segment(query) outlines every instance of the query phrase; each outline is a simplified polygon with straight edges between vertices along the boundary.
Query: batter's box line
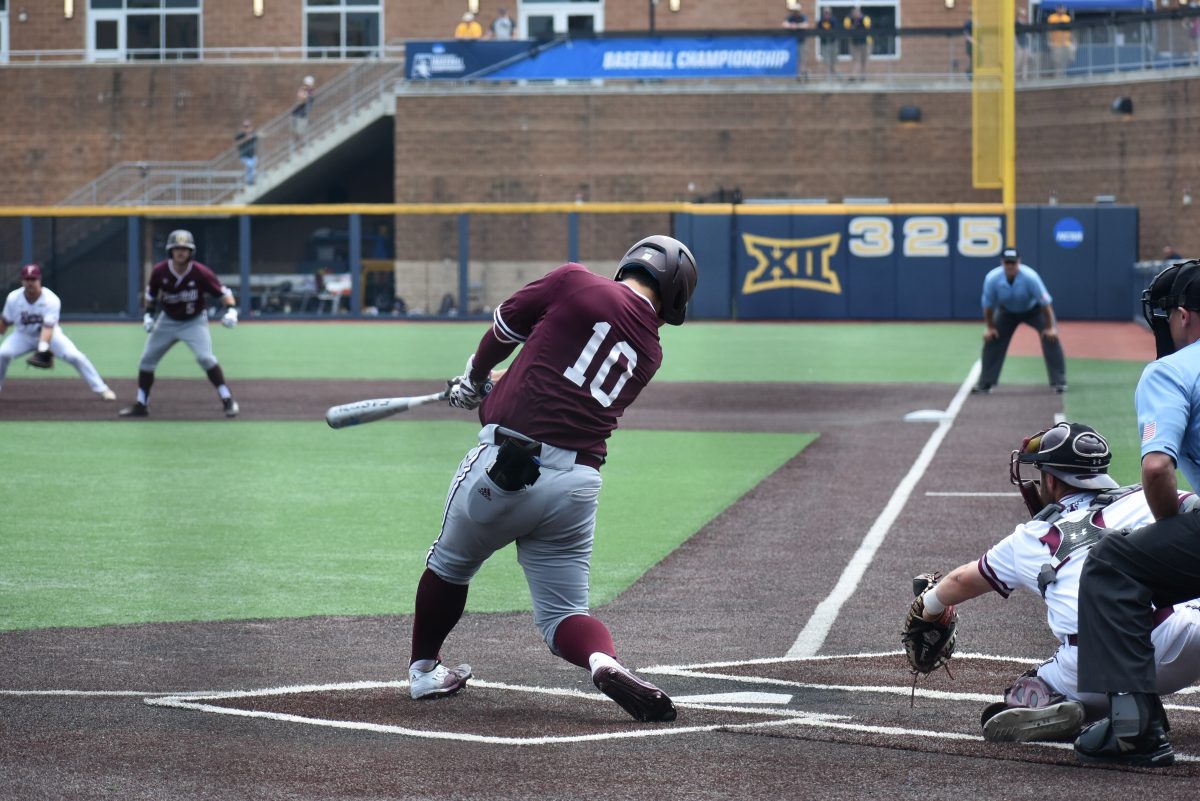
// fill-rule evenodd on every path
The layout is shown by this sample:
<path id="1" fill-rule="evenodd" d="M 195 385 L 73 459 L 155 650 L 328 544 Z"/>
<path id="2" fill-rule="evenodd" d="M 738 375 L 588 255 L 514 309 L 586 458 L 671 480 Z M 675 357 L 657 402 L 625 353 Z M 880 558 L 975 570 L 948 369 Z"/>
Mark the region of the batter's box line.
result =
<path id="1" fill-rule="evenodd" d="M 505 745 L 544 745 L 677 735 L 717 731 L 738 731 L 838 719 L 846 716 L 777 709 L 749 708 L 700 703 L 679 703 L 681 707 L 769 716 L 776 719 L 742 724 L 726 723 L 566 736 L 512 737 L 417 729 L 394 725 L 318 718 L 284 713 L 232 708 L 202 702 L 308 693 L 392 688 L 400 691 L 408 687 L 407 681 L 361 681 L 318 685 L 305 685 L 197 694 L 163 696 L 142 699 L 146 705 L 333 728 L 434 739 Z M 564 696 L 608 703 L 608 699 L 599 694 L 569 689 L 526 686 L 472 679 L 469 687 Z"/>

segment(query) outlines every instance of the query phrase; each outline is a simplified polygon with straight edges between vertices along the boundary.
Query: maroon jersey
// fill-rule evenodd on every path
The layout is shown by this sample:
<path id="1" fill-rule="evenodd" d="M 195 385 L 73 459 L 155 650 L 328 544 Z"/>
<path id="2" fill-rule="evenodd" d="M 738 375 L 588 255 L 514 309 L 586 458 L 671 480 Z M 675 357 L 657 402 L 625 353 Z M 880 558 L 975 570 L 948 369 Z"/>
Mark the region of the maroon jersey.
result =
<path id="1" fill-rule="evenodd" d="M 170 267 L 169 260 L 165 260 L 153 266 L 147 286 L 146 298 L 149 303 L 158 300 L 167 316 L 175 320 L 189 320 L 206 312 L 206 294 L 221 296 L 230 292 L 208 267 L 194 260 L 190 261 L 186 273 L 177 277 Z"/>
<path id="2" fill-rule="evenodd" d="M 493 327 L 484 337 L 476 354 L 476 374 L 496 366 L 519 342 L 523 345 L 513 364 L 480 406 L 480 418 L 484 425 L 494 423 L 555 446 L 604 458 L 607 438 L 617 426 L 619 418 L 655 374 L 663 359 L 658 333 L 661 322 L 650 301 L 623 283 L 593 274 L 580 264 L 565 264 L 521 289 L 495 310 Z"/>

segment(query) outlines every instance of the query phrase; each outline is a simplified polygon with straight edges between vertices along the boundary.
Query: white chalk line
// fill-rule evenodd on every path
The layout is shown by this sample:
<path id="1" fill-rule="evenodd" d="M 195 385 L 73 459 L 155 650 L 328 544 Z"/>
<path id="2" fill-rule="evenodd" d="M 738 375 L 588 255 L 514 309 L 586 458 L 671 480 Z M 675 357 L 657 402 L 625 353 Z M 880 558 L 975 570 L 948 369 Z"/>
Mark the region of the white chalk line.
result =
<path id="1" fill-rule="evenodd" d="M 862 578 L 890 529 L 904 508 L 916 485 L 923 476 L 941 444 L 949 432 L 981 370 L 981 364 L 977 359 L 946 410 L 945 418 L 939 422 L 909 471 L 899 484 L 883 510 L 846 566 L 830 594 L 817 607 L 787 653 L 789 657 L 811 656 L 816 654 L 824 643 L 843 606 L 855 592 Z"/>

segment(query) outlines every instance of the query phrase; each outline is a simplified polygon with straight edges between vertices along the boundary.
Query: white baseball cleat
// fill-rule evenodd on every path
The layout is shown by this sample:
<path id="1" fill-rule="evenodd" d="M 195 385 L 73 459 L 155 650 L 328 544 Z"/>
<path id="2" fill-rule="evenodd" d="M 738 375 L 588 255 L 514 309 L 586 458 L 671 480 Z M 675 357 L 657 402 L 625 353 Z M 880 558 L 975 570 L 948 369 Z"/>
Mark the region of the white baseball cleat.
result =
<path id="1" fill-rule="evenodd" d="M 466 686 L 473 674 L 470 665 L 462 664 L 452 669 L 448 668 L 439 661 L 431 670 L 425 672 L 410 666 L 409 676 L 411 697 L 416 700 L 439 698 L 455 694 Z"/>
<path id="2" fill-rule="evenodd" d="M 116 395 L 114 391 L 109 388 L 106 388 L 99 393 L 98 393 L 103 401 L 116 401 Z"/>

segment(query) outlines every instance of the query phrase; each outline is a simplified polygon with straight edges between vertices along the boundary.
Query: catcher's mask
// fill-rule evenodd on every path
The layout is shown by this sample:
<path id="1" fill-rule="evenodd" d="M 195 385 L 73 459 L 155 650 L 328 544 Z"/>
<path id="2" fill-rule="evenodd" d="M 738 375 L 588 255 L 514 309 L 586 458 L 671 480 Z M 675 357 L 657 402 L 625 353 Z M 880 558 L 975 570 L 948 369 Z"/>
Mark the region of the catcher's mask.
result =
<path id="1" fill-rule="evenodd" d="M 628 270 L 639 270 L 651 277 L 657 287 L 661 306 L 660 316 L 667 324 L 680 325 L 684 322 L 687 305 L 697 285 L 698 272 L 694 256 L 683 243 L 671 237 L 663 235 L 654 235 L 639 241 L 621 259 L 614 279 L 619 280 Z"/>
<path id="2" fill-rule="evenodd" d="M 175 248 L 185 248 L 190 250 L 194 254 L 196 248 L 194 238 L 190 231 L 182 229 L 178 229 L 169 233 L 166 242 L 165 250 L 169 254 Z"/>
<path id="3" fill-rule="evenodd" d="M 1049 473 L 1069 485 L 1083 489 L 1115 489 L 1120 485 L 1106 473 L 1112 455 L 1107 441 L 1091 427 L 1083 424 L 1064 422 L 1024 438 L 1020 449 L 1012 451 L 1010 458 L 1010 482 L 1018 487 L 1031 515 L 1037 515 L 1044 506 L 1039 490 L 1040 479 L 1024 479 L 1021 474 L 1021 464 L 1028 464 L 1041 471 Z"/>
<path id="4" fill-rule="evenodd" d="M 1200 312 L 1200 260 L 1191 260 L 1174 264 L 1162 270 L 1142 293 L 1141 298 L 1144 318 L 1154 334 L 1158 359 L 1174 353 L 1176 348 L 1169 329 L 1169 316 L 1172 309 L 1179 307 Z"/>

